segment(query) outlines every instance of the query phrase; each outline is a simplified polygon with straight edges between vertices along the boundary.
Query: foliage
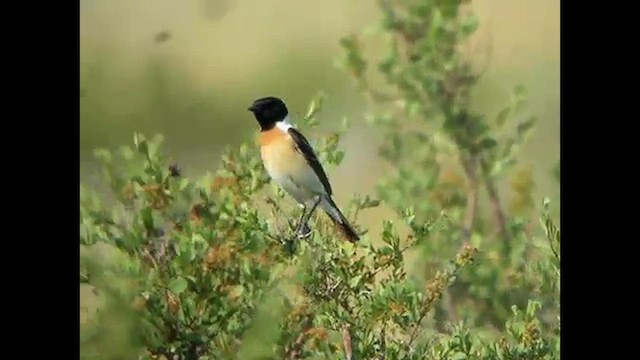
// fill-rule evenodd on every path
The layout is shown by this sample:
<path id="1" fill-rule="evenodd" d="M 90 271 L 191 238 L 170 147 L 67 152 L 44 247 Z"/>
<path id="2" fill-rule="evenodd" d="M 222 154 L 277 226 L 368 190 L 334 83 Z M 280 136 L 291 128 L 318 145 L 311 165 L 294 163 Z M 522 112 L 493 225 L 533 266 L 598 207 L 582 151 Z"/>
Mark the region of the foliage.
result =
<path id="1" fill-rule="evenodd" d="M 319 215 L 312 221 L 313 235 L 306 241 L 293 240 L 293 220 L 298 218 L 300 210 L 265 176 L 256 145 L 227 150 L 219 170 L 198 180 L 186 178 L 176 164 L 169 164 L 161 152 L 162 137 L 134 136 L 133 146 L 124 146 L 117 151 L 97 150 L 109 196 L 81 187 L 80 219 L 81 283 L 90 285 L 103 302 L 82 326 L 81 357 L 85 359 L 465 359 L 559 359 L 559 324 L 560 232 L 548 211 L 549 201 L 545 201 L 540 221 L 532 221 L 536 211 L 530 192 L 533 185 L 529 172 L 517 167 L 517 151 L 534 125 L 532 119 L 514 123 L 524 100 L 524 90 L 518 86 L 508 106 L 493 118 L 471 112 L 468 98 L 479 75 L 472 73 L 468 58 L 458 49 L 478 25 L 476 19 L 466 14 L 458 0 L 380 1 L 383 16 L 380 33 L 391 41 L 390 53 L 377 67 L 387 80 L 386 88 L 375 87 L 366 77 L 367 64 L 356 35 L 344 39 L 346 65 L 379 110 L 369 119 L 388 139 L 379 152 L 393 171 L 380 184 L 377 195 L 354 195 L 344 214 L 358 227 L 358 215 L 382 204 L 396 210 L 399 220 L 382 220 L 382 233 L 365 235 L 356 245 L 341 240 L 326 216 Z M 338 147 L 347 123 L 340 131 L 321 137 L 313 143 L 324 166 L 338 166 L 346 154 Z M 512 184 L 519 195 L 509 211 L 504 209 L 497 185 L 515 170 Z M 300 125 L 307 134 L 317 125 L 325 96 L 314 99 Z M 495 231 L 478 198 L 484 188 Z M 412 268 L 408 257 L 420 256 L 419 268 Z M 500 130 L 514 124 L 511 136 Z M 542 232 L 534 231 L 540 222 Z"/>
<path id="2" fill-rule="evenodd" d="M 553 292 L 539 293 L 540 284 L 535 281 L 537 274 L 531 267 L 546 257 L 536 248 L 537 242 L 533 240 L 537 211 L 531 194 L 535 184 L 528 169 L 517 164 L 518 151 L 534 128 L 535 118 L 522 115 L 526 97 L 526 89 L 518 84 L 505 107 L 493 116 L 474 112 L 471 106 L 471 93 L 483 72 L 477 69 L 477 54 L 472 51 L 477 42 L 472 36 L 479 22 L 472 12 L 470 2 L 455 0 L 417 0 L 401 1 L 379 0 L 383 20 L 373 33 L 386 41 L 388 49 L 372 70 L 372 60 L 366 60 L 362 35 L 350 35 L 341 41 L 345 52 L 343 64 L 377 111 L 367 117 L 377 130 L 382 131 L 385 142 L 379 154 L 395 169 L 379 185 L 380 199 L 400 211 L 409 204 L 413 206 L 415 218 L 422 222 L 444 211 L 448 220 L 446 230 L 433 235 L 423 249 L 425 257 L 429 258 L 425 271 L 432 272 L 463 243 L 468 240 L 481 249 L 478 260 L 484 265 L 467 271 L 439 306 L 440 326 L 446 321 L 457 321 L 463 312 L 467 321 L 482 326 L 500 327 L 511 315 L 510 307 L 515 304 L 524 307 L 532 293 L 536 292 L 546 306 L 558 296 Z M 511 203 L 507 212 L 499 191 L 502 180 L 511 177 Z M 479 206 L 483 189 L 488 207 Z M 376 75 L 384 79 L 385 84 L 375 85 Z M 559 164 L 554 173 L 559 180 Z"/>

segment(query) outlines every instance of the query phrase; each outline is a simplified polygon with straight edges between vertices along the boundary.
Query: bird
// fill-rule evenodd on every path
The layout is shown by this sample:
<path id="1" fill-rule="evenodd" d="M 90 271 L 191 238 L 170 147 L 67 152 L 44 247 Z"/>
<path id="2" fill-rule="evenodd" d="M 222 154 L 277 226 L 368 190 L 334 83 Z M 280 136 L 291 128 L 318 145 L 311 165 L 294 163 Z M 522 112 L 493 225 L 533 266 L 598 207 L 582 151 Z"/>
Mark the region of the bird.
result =
<path id="1" fill-rule="evenodd" d="M 260 128 L 259 139 L 261 157 L 265 169 L 272 180 L 294 199 L 303 210 L 301 217 L 297 226 L 296 233 L 299 238 L 305 238 L 311 234 L 311 230 L 308 225 L 308 221 L 318 206 L 329 216 L 348 241 L 354 243 L 358 241 L 359 237 L 355 230 L 332 199 L 333 190 L 326 174 L 311 145 L 300 131 L 291 123 L 287 106 L 282 99 L 272 96 L 255 99 L 248 110 L 252 112 Z"/>

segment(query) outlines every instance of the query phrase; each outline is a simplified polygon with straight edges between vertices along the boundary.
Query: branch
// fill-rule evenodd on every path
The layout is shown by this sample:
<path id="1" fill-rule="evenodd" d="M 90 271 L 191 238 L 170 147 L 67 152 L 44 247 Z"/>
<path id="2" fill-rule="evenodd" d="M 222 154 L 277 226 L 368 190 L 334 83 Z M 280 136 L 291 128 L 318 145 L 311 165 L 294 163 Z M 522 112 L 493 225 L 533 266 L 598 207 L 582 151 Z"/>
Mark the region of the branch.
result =
<path id="1" fill-rule="evenodd" d="M 453 267 L 439 271 L 435 276 L 428 284 L 426 289 L 425 298 L 421 305 L 419 318 L 409 336 L 409 340 L 405 346 L 411 352 L 411 345 L 417 338 L 421 323 L 435 303 L 440 299 L 447 288 L 452 285 L 452 281 L 456 278 L 461 268 L 472 262 L 477 251 L 471 244 L 465 243 L 460 251 L 456 254 L 455 258 L 452 262 Z"/>
<path id="2" fill-rule="evenodd" d="M 560 261 L 560 257 L 559 253 L 554 246 L 552 242 L 551 238 L 548 237 L 549 245 L 551 249 L 553 254 L 558 261 Z"/>
<path id="3" fill-rule="evenodd" d="M 373 88 L 369 83 L 368 79 L 364 77 L 359 80 L 358 84 L 360 91 L 364 92 L 365 95 L 372 104 L 390 103 L 396 100 L 398 98 L 391 94 L 380 91 Z"/>
<path id="4" fill-rule="evenodd" d="M 467 243 L 470 239 L 476 217 L 478 204 L 478 178 L 477 173 L 478 161 L 475 155 L 470 160 L 463 161 L 463 165 L 465 173 L 469 182 L 469 186 L 467 192 L 467 200 L 463 228 L 462 243 Z"/>
<path id="5" fill-rule="evenodd" d="M 461 243 L 465 243 L 469 242 L 475 221 L 477 216 L 478 200 L 478 160 L 476 156 L 472 154 L 471 159 L 463 160 L 463 167 L 469 183 L 467 194 L 467 202 L 466 206 L 462 232 Z M 445 318 L 450 321 L 457 321 L 458 316 L 454 304 L 449 288 L 448 287 L 443 290 L 442 297 L 443 305 L 446 313 Z M 444 330 L 444 325 L 443 321 L 438 321 L 437 325 L 441 332 Z"/>
<path id="6" fill-rule="evenodd" d="M 288 350 L 286 359 L 290 360 L 299 359 L 303 348 L 308 338 L 307 334 L 308 330 L 312 327 L 313 318 L 310 314 L 307 315 L 302 327 L 302 329 L 300 333 L 294 342 Z"/>
<path id="7" fill-rule="evenodd" d="M 504 238 L 507 242 L 509 239 L 506 217 L 502 208 L 500 198 L 495 184 L 491 178 L 487 177 L 485 180 L 485 184 L 491 205 L 492 210 L 500 236 Z"/>
<path id="8" fill-rule="evenodd" d="M 446 289 L 446 285 L 451 275 L 447 270 L 436 274 L 435 278 L 427 285 L 426 299 L 425 300 L 421 307 L 418 320 L 410 334 L 409 339 L 406 345 L 407 349 L 411 349 L 411 346 L 418 336 L 418 332 L 421 327 L 422 322 L 431 309 L 433 305 L 442 295 Z"/>
<path id="9" fill-rule="evenodd" d="M 483 160 L 482 167 L 485 186 L 489 199 L 494 219 L 499 235 L 503 240 L 504 247 L 503 248 L 505 260 L 510 252 L 510 236 L 507 224 L 506 216 L 502 207 L 501 199 L 493 178 L 489 174 L 489 167 Z"/>
<path id="10" fill-rule="evenodd" d="M 343 343 L 345 350 L 345 355 L 347 360 L 353 360 L 352 349 L 352 343 L 350 333 L 347 325 L 342 330 Z"/>

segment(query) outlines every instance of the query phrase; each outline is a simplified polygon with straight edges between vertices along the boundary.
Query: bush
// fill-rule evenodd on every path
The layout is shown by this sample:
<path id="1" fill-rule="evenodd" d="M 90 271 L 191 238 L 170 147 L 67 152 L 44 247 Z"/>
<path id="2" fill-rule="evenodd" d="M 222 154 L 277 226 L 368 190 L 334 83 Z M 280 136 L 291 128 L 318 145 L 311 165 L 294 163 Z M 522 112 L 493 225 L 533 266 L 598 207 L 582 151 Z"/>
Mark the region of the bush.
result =
<path id="1" fill-rule="evenodd" d="M 220 170 L 197 181 L 182 176 L 179 167 L 167 163 L 161 151 L 161 136 L 150 139 L 136 133 L 133 147 L 125 146 L 117 151 L 97 150 L 110 191 L 108 196 L 98 196 L 98 191 L 81 188 L 81 283 L 90 284 L 102 303 L 81 327 L 81 357 L 88 359 L 315 359 L 559 359 L 559 231 L 549 213 L 549 200 L 545 200 L 540 219 L 544 233 L 536 232 L 530 174 L 517 168 L 517 150 L 535 123 L 531 119 L 516 123 L 525 90 L 518 86 L 509 105 L 493 118 L 470 111 L 469 94 L 479 75 L 473 72 L 462 45 L 478 24 L 459 1 L 417 0 L 402 8 L 397 2 L 380 1 L 383 17 L 379 33 L 390 40 L 390 53 L 376 67 L 387 81 L 386 86 L 373 86 L 367 75 L 367 64 L 356 35 L 341 40 L 347 51 L 344 63 L 378 110 L 368 118 L 387 140 L 380 153 L 394 171 L 380 183 L 377 195 L 354 196 L 344 212 L 357 227 L 359 213 L 383 204 L 394 209 L 402 221 L 384 220 L 382 234 L 366 236 L 356 245 L 340 240 L 326 216 L 315 216 L 313 236 L 306 241 L 294 240 L 292 219 L 297 219 L 300 210 L 265 175 L 256 146 L 245 145 L 225 153 Z M 345 155 L 338 145 L 344 129 L 313 142 L 324 166 L 338 166 Z M 498 190 L 498 183 L 515 172 L 513 205 L 506 210 Z M 314 99 L 300 125 L 305 133 L 317 123 L 324 97 Z M 487 196 L 490 217 L 478 200 L 483 189 Z M 406 259 L 409 255 L 420 257 L 419 268 L 412 268 Z M 512 136 L 503 131 L 514 123 Z"/>

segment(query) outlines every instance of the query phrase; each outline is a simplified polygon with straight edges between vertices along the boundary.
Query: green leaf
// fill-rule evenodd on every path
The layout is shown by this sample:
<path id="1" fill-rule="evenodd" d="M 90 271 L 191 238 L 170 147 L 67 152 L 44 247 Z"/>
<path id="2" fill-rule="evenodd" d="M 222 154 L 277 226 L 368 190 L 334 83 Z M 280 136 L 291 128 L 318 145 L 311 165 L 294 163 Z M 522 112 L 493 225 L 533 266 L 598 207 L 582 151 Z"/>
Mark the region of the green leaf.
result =
<path id="1" fill-rule="evenodd" d="M 500 128 L 504 125 L 511 112 L 511 109 L 512 108 L 508 107 L 501 110 L 496 117 L 495 122 L 497 127 Z"/>
<path id="2" fill-rule="evenodd" d="M 466 360 L 468 358 L 466 354 L 462 352 L 457 352 L 449 359 L 454 360 Z"/>
<path id="3" fill-rule="evenodd" d="M 525 86 L 520 84 L 519 84 L 515 86 L 513 92 L 515 97 L 519 99 L 525 98 L 527 94 L 527 90 Z"/>
<path id="4" fill-rule="evenodd" d="M 344 65 L 351 71 L 356 78 L 361 77 L 366 68 L 367 63 L 361 55 L 356 35 L 351 35 L 342 38 L 339 42 L 342 47 L 346 50 L 346 57 Z"/>
<path id="5" fill-rule="evenodd" d="M 314 117 L 317 113 L 321 111 L 322 108 L 327 96 L 324 92 L 319 92 L 312 101 L 305 116 L 305 120 L 308 120 Z"/>
<path id="6" fill-rule="evenodd" d="M 111 152 L 109 150 L 105 149 L 95 149 L 93 153 L 96 158 L 100 161 L 106 163 L 110 163 L 112 158 L 111 156 Z"/>
<path id="7" fill-rule="evenodd" d="M 140 214 L 144 227 L 148 230 L 152 230 L 154 227 L 154 223 L 152 209 L 147 207 L 142 210 Z"/>
<path id="8" fill-rule="evenodd" d="M 132 149 L 128 146 L 121 146 L 120 149 L 120 153 L 123 159 L 127 160 L 128 161 L 133 159 L 134 155 L 134 153 Z"/>
<path id="9" fill-rule="evenodd" d="M 189 184 L 189 179 L 186 178 L 182 178 L 179 183 L 179 191 L 183 191 Z"/>
<path id="10" fill-rule="evenodd" d="M 170 282 L 168 285 L 168 289 L 175 294 L 178 295 L 185 291 L 188 287 L 188 283 L 186 279 L 182 277 L 178 277 Z"/>
<path id="11" fill-rule="evenodd" d="M 517 127 L 517 132 L 520 136 L 524 134 L 530 130 L 535 126 L 537 119 L 534 117 L 532 117 L 527 120 L 520 123 Z"/>
<path id="12" fill-rule="evenodd" d="M 472 118 L 470 122 L 466 123 L 467 131 L 468 135 L 475 138 L 483 135 L 489 131 L 490 129 L 488 125 L 480 118 Z"/>
<path id="13" fill-rule="evenodd" d="M 191 243 L 194 244 L 208 244 L 207 242 L 201 234 L 195 233 L 191 235 Z"/>
<path id="14" fill-rule="evenodd" d="M 155 136 L 154 137 L 151 142 L 148 143 L 148 150 L 146 155 L 148 156 L 148 160 L 150 160 L 154 158 L 157 154 L 160 146 L 164 140 L 164 137 L 160 134 L 159 134 Z"/>
<path id="15" fill-rule="evenodd" d="M 344 159 L 344 155 L 345 155 L 344 151 L 340 150 L 338 150 L 337 152 L 336 150 L 334 162 L 337 165 L 339 165 L 342 161 Z"/>
<path id="16" fill-rule="evenodd" d="M 243 294 L 245 290 L 244 286 L 240 285 L 236 285 L 238 286 L 234 286 L 229 292 L 229 294 L 231 297 L 238 298 Z"/>
<path id="17" fill-rule="evenodd" d="M 148 147 L 147 142 L 144 136 L 140 133 L 135 132 L 137 133 L 134 133 L 134 144 L 137 150 L 141 153 L 145 155 L 147 155 L 147 145 Z"/>
<path id="18" fill-rule="evenodd" d="M 477 30 L 479 23 L 478 18 L 475 16 L 469 16 L 462 24 L 462 29 L 461 29 L 464 34 L 467 35 L 471 34 Z"/>
<path id="19" fill-rule="evenodd" d="M 363 276 L 364 275 L 360 274 L 350 279 L 349 284 L 349 285 L 351 288 L 355 288 L 359 283 Z"/>
<path id="20" fill-rule="evenodd" d="M 526 318 L 529 319 L 534 319 L 536 314 L 541 308 L 541 303 L 537 301 L 533 300 L 529 300 L 525 313 Z"/>
<path id="21" fill-rule="evenodd" d="M 409 117 L 416 117 L 420 114 L 423 109 L 423 104 L 417 101 L 413 101 L 408 103 L 408 111 Z"/>
<path id="22" fill-rule="evenodd" d="M 491 149 L 497 146 L 497 141 L 494 139 L 489 137 L 485 137 L 487 138 L 482 139 L 479 144 L 479 148 L 484 149 Z"/>

